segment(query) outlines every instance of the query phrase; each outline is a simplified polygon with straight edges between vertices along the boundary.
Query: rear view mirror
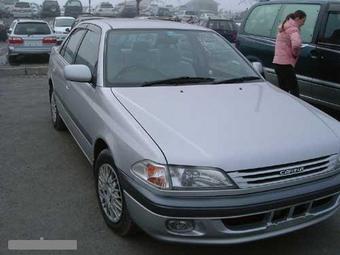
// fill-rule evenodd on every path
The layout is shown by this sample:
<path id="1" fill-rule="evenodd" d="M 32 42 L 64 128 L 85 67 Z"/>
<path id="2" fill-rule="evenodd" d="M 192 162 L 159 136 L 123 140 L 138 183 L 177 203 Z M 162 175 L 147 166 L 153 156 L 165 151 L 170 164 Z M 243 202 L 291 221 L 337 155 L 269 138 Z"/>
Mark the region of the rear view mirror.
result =
<path id="1" fill-rule="evenodd" d="M 80 65 L 74 64 L 76 65 L 68 65 L 64 67 L 64 76 L 66 80 L 77 82 L 91 82 L 92 78 L 92 75 L 90 70 L 88 66 L 84 65 Z"/>
<path id="2" fill-rule="evenodd" d="M 264 70 L 263 66 L 261 62 L 252 62 L 252 64 L 255 70 L 262 75 L 264 74 Z"/>

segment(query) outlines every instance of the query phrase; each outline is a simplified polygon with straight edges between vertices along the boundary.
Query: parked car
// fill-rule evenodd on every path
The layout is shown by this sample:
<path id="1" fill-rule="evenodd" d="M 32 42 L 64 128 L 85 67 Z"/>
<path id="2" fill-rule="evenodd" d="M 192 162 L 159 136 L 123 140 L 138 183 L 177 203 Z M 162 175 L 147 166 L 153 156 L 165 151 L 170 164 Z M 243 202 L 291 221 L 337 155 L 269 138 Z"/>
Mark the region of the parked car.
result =
<path id="1" fill-rule="evenodd" d="M 83 7 L 81 2 L 78 0 L 68 0 L 65 5 L 64 16 L 70 16 L 76 18 L 80 15 L 81 15 L 83 11 Z"/>
<path id="2" fill-rule="evenodd" d="M 9 18 L 11 15 L 5 4 L 2 2 L 0 2 L 0 18 Z"/>
<path id="3" fill-rule="evenodd" d="M 113 17 L 114 15 L 114 8 L 112 4 L 108 2 L 103 2 L 99 4 L 98 4 L 95 9 L 94 11 L 94 15 L 98 16 L 109 17 Z"/>
<path id="4" fill-rule="evenodd" d="M 275 40 L 278 26 L 282 22 L 286 15 L 299 9 L 303 10 L 308 15 L 305 24 L 301 29 L 303 43 L 300 57 L 296 67 L 298 82 L 302 98 L 310 102 L 319 104 L 339 110 L 340 110 L 340 7 L 340 3 L 329 1 L 297 1 L 276 1 L 258 4 L 251 8 L 241 27 L 239 32 L 237 45 L 240 51 L 252 61 L 261 61 L 265 67 L 266 78 L 273 83 L 277 85 L 277 79 L 272 62 L 274 54 Z"/>
<path id="5" fill-rule="evenodd" d="M 125 5 L 119 14 L 119 17 L 124 18 L 133 18 L 137 16 L 137 12 L 136 5 Z"/>
<path id="6" fill-rule="evenodd" d="M 52 47 L 56 45 L 56 38 L 54 35 L 47 22 L 42 20 L 28 20 L 14 20 L 10 27 L 9 31 L 8 46 L 8 60 L 10 64 L 16 63 L 19 56 L 28 55 L 48 55 L 51 51 Z"/>
<path id="7" fill-rule="evenodd" d="M 70 32 L 74 22 L 75 22 L 75 18 L 71 17 L 56 17 L 53 22 L 52 27 L 57 39 L 57 44 L 59 45 L 66 37 L 69 32 Z"/>
<path id="8" fill-rule="evenodd" d="M 2 1 L 5 6 L 5 9 L 9 11 L 11 13 L 16 3 L 20 1 L 18 0 L 4 0 Z"/>
<path id="9" fill-rule="evenodd" d="M 60 7 L 57 1 L 53 0 L 45 0 L 42 5 L 41 13 L 41 17 L 43 18 L 50 17 L 56 17 L 60 16 Z"/>
<path id="10" fill-rule="evenodd" d="M 130 19 L 122 20 L 100 19 L 84 21 L 74 28 L 60 48 L 53 48 L 50 59 L 48 77 L 51 116 L 53 125 L 58 131 L 68 128 L 89 161 L 94 167 L 97 197 L 105 222 L 117 233 L 124 236 L 132 233 L 136 225 L 155 238 L 167 241 L 191 243 L 237 243 L 270 237 L 300 229 L 324 220 L 334 214 L 340 203 L 340 126 L 339 122 L 299 99 L 266 82 L 260 75 L 261 67 L 259 63 L 253 65 L 227 42 L 213 31 L 202 27 L 173 22 Z"/>
<path id="11" fill-rule="evenodd" d="M 12 14 L 14 18 L 33 18 L 34 14 L 33 15 L 33 10 L 29 2 L 17 2 L 14 7 L 12 11 Z"/>
<path id="12" fill-rule="evenodd" d="M 214 19 L 210 19 L 210 18 L 206 20 L 201 20 L 200 24 L 213 30 L 217 32 L 224 37 L 229 41 L 234 44 L 236 41 L 237 36 L 238 28 L 234 21 L 229 19 L 219 19 L 221 18 Z"/>
<path id="13" fill-rule="evenodd" d="M 40 15 L 40 8 L 38 4 L 34 3 L 30 3 L 32 10 L 33 17 L 39 17 Z"/>

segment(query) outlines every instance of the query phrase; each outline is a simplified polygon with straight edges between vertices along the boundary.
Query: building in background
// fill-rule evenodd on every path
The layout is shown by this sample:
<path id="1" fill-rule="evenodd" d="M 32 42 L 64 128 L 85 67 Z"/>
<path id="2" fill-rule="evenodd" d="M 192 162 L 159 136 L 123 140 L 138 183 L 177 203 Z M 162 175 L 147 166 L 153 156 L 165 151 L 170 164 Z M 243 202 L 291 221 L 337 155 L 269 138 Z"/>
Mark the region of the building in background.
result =
<path id="1" fill-rule="evenodd" d="M 218 4 L 216 1 L 212 0 L 190 0 L 186 5 L 188 9 L 194 11 L 199 12 L 203 10 L 205 11 L 209 11 L 213 12 L 217 14 L 218 12 Z"/>

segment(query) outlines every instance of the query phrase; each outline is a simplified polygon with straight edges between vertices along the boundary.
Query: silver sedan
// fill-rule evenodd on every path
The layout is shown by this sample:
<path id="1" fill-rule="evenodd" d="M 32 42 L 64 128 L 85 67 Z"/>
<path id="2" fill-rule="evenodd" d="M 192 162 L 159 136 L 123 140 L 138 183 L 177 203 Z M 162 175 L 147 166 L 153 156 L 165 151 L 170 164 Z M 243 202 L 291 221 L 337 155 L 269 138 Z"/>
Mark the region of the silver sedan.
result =
<path id="1" fill-rule="evenodd" d="M 261 75 L 261 63 L 252 65 L 232 46 L 214 31 L 201 27 L 178 23 L 147 20 L 118 20 L 100 19 L 84 21 L 76 27 L 59 48 L 54 48 L 51 55 L 48 78 L 51 114 L 53 126 L 58 130 L 68 129 L 93 167 L 95 173 L 97 198 L 105 221 L 116 233 L 123 236 L 134 233 L 137 226 L 155 238 L 175 242 L 220 244 L 245 242 L 274 236 L 297 230 L 324 220 L 334 214 L 339 205 L 340 179 L 340 126 L 338 122 L 310 105 L 266 82 Z"/>

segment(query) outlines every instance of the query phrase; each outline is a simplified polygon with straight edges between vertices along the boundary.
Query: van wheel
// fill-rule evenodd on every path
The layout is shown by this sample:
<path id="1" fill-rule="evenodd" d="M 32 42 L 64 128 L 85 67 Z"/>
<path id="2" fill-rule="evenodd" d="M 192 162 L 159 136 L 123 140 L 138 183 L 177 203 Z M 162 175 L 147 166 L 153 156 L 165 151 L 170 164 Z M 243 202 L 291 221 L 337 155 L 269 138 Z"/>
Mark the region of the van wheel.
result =
<path id="1" fill-rule="evenodd" d="M 120 177 L 109 150 L 105 149 L 99 155 L 95 163 L 96 191 L 99 204 L 102 214 L 106 223 L 113 231 L 121 236 L 126 236 L 131 235 L 136 233 L 137 229 L 135 224 L 129 215 L 125 201 L 122 187 L 120 183 Z"/>
<path id="2" fill-rule="evenodd" d="M 59 114 L 57 107 L 55 98 L 55 94 L 54 91 L 52 91 L 50 97 L 50 110 L 53 127 L 57 130 L 60 131 L 66 130 L 66 127 L 62 119 Z"/>

